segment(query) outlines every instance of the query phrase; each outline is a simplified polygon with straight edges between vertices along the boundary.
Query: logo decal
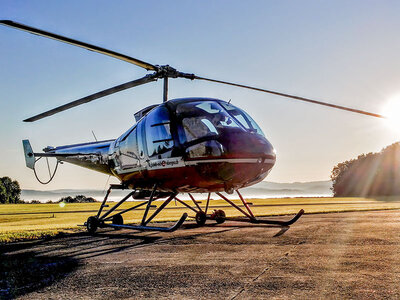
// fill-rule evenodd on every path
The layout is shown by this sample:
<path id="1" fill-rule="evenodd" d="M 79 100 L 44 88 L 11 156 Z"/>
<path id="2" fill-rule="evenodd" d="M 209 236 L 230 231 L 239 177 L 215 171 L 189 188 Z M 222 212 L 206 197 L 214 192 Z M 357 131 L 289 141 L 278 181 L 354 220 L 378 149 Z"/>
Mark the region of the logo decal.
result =
<path id="1" fill-rule="evenodd" d="M 150 169 L 151 168 L 155 169 L 160 168 L 173 167 L 177 167 L 181 164 L 182 160 L 180 159 L 166 159 L 164 160 L 157 160 L 149 161 L 148 165 Z"/>

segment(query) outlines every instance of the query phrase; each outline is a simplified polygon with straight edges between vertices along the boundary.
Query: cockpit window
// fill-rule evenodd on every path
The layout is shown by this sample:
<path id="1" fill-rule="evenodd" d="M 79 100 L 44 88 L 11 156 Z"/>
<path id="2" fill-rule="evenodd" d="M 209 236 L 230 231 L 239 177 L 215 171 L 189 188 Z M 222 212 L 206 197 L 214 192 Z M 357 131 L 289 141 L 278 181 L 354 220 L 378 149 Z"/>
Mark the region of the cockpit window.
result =
<path id="1" fill-rule="evenodd" d="M 240 128 L 239 123 L 226 112 L 224 108 L 220 106 L 218 102 L 210 101 L 197 101 L 195 102 L 183 103 L 178 105 L 176 111 L 177 117 L 182 121 L 183 132 L 179 132 L 180 142 L 183 143 L 188 142 L 205 137 L 218 135 L 226 128 Z"/>
<path id="2" fill-rule="evenodd" d="M 170 122 L 168 110 L 162 106 L 157 108 L 156 108 L 149 113 L 146 118 L 145 128 L 146 140 L 147 148 L 149 157 L 169 151 L 173 146 L 173 141 L 170 130 Z"/>
<path id="3" fill-rule="evenodd" d="M 261 129 L 255 121 L 244 111 L 233 105 L 229 103 L 224 102 L 220 102 L 220 103 L 237 121 L 244 127 L 248 130 L 264 136 L 264 135 Z"/>
<path id="4" fill-rule="evenodd" d="M 200 104 L 196 104 L 195 107 L 199 109 L 201 109 L 207 112 L 207 113 L 214 114 L 220 112 L 220 110 L 216 105 L 216 103 L 210 102 L 200 102 Z"/>
<path id="5" fill-rule="evenodd" d="M 202 119 L 201 121 L 207 126 L 210 131 L 211 132 L 217 134 L 218 134 L 218 132 L 214 125 L 212 124 L 210 120 L 206 119 Z"/>

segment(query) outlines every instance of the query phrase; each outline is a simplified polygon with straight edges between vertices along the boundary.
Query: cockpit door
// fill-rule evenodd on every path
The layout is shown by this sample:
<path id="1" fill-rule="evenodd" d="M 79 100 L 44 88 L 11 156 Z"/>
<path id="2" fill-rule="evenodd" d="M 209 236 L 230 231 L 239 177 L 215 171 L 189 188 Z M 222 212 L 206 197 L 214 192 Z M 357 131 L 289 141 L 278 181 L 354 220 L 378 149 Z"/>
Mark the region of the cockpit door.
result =
<path id="1" fill-rule="evenodd" d="M 139 124 L 137 124 L 116 140 L 110 148 L 110 154 L 109 158 L 112 162 L 114 166 L 115 171 L 119 174 L 138 170 L 141 166 L 140 152 L 140 148 L 138 144 L 138 126 L 140 125 L 140 121 Z"/>
<path id="2" fill-rule="evenodd" d="M 137 140 L 137 131 L 135 126 L 126 136 L 124 136 L 121 140 L 119 144 L 119 151 L 118 155 L 121 169 L 123 170 L 130 169 L 134 169 L 140 167 L 139 152 Z"/>
<path id="3" fill-rule="evenodd" d="M 169 112 L 165 106 L 160 106 L 153 110 L 146 116 L 144 125 L 145 129 L 145 135 L 147 155 L 150 160 L 155 159 L 167 158 L 171 157 L 171 152 L 174 146 L 174 141 L 171 134 Z"/>

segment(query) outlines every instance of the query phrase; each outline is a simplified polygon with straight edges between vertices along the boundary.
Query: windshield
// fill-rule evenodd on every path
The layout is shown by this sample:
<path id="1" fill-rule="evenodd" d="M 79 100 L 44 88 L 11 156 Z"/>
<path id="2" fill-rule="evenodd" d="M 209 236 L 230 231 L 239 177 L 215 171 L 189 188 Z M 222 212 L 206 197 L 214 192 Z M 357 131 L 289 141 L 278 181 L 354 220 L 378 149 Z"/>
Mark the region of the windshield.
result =
<path id="1" fill-rule="evenodd" d="M 239 123 L 227 113 L 223 107 L 218 102 L 212 101 L 198 101 L 194 102 L 184 103 L 178 105 L 176 111 L 177 117 L 182 121 L 182 129 L 179 133 L 180 142 L 183 143 L 192 141 L 200 138 L 217 135 L 229 128 L 240 128 Z"/>
<path id="2" fill-rule="evenodd" d="M 220 102 L 221 105 L 239 122 L 242 126 L 248 130 L 256 133 L 260 135 L 265 136 L 264 135 L 261 129 L 255 121 L 244 111 L 240 109 L 229 103 L 224 102 Z"/>

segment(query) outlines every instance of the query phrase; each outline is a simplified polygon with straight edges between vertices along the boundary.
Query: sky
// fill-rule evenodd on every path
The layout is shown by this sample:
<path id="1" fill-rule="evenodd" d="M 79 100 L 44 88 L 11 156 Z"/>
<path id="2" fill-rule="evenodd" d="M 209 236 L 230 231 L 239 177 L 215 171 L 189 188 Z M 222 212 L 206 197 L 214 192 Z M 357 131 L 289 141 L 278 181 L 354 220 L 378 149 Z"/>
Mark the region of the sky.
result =
<path id="1" fill-rule="evenodd" d="M 316 99 L 378 113 L 382 113 L 389 100 L 400 94 L 400 30 L 400 1 L 251 1 L 55 1 L 13 1 L 1 0 L 0 5 L 0 19 L 8 19 L 106 48 L 155 64 L 163 65 L 168 64 L 182 71 L 200 76 L 240 83 Z M 134 124 L 134 113 L 143 107 L 162 102 L 162 81 L 127 90 L 33 123 L 22 123 L 23 119 L 106 88 L 144 76 L 146 71 L 136 66 L 110 57 L 6 27 L 0 26 L 0 176 L 8 176 L 18 180 L 24 189 L 60 189 L 79 188 L 102 189 L 108 184 L 108 176 L 68 164 L 61 165 L 53 181 L 45 187 L 38 183 L 31 170 L 25 167 L 21 140 L 29 138 L 35 152 L 49 145 L 57 146 L 94 140 L 92 130 L 99 139 L 114 139 Z M 360 154 L 378 151 L 400 139 L 400 130 L 384 120 L 300 102 L 253 91 L 205 82 L 177 79 L 170 80 L 169 97 L 176 98 L 196 96 L 217 98 L 228 100 L 245 110 L 255 119 L 277 151 L 277 162 L 266 181 L 287 182 L 328 180 L 332 169 L 337 163 L 356 157 Z M 42 178 L 46 180 L 46 171 L 40 168 Z"/>

